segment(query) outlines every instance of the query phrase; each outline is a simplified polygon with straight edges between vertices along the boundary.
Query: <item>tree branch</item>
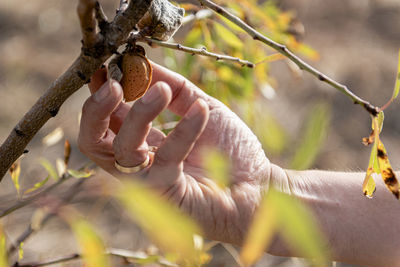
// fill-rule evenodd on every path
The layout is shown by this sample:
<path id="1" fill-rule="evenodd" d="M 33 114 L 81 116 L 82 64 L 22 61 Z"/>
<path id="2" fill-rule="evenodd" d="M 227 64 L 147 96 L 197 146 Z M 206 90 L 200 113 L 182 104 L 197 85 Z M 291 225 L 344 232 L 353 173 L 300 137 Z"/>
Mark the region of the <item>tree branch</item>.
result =
<path id="1" fill-rule="evenodd" d="M 109 23 L 105 32 L 102 32 L 101 38 L 94 38 L 98 40 L 91 46 L 87 46 L 91 43 L 93 35 L 88 36 L 88 32 L 83 31 L 84 45 L 81 53 L 65 73 L 60 76 L 37 101 L 18 123 L 11 132 L 0 148 L 0 181 L 2 180 L 7 171 L 15 160 L 22 154 L 26 146 L 46 122 L 52 117 L 56 116 L 63 103 L 75 92 L 85 84 L 97 69 L 116 51 L 119 46 L 125 42 L 129 34 L 140 19 L 147 11 L 153 0 L 136 0 L 130 2 L 126 10 L 116 15 L 113 22 Z M 93 11 L 89 12 L 92 1 L 86 0 L 81 0 L 79 4 L 83 6 L 79 12 L 80 19 L 83 26 L 93 25 L 92 15 L 94 15 Z M 88 18 L 81 17 L 82 14 L 88 14 Z"/>
<path id="2" fill-rule="evenodd" d="M 42 197 L 59 186 L 72 177 L 70 174 L 66 174 L 55 183 L 49 186 L 43 190 L 38 193 L 18 201 L 10 207 L 5 210 L 0 212 L 0 218 L 1 218 L 8 215 L 13 212 L 28 205 L 32 203 L 41 197 Z M 91 164 L 95 164 L 90 162 L 86 164 L 78 170 L 83 170 L 86 168 L 91 168 Z"/>
<path id="3" fill-rule="evenodd" d="M 77 9 L 78 16 L 80 21 L 81 28 L 83 39 L 83 46 L 87 47 L 91 47 L 95 45 L 97 41 L 98 36 L 96 32 L 95 8 L 96 1 L 94 0 L 80 0 Z"/>
<path id="4" fill-rule="evenodd" d="M 373 116 L 376 116 L 379 112 L 379 108 L 374 106 L 368 102 L 362 99 L 356 95 L 345 86 L 336 81 L 324 74 L 314 68 L 302 60 L 298 57 L 285 46 L 274 41 L 263 35 L 247 24 L 239 18 L 228 11 L 222 7 L 209 0 L 198 0 L 202 5 L 207 7 L 213 10 L 218 14 L 226 18 L 241 28 L 245 31 L 254 39 L 262 42 L 288 58 L 296 64 L 299 68 L 308 72 L 317 78 L 321 81 L 326 83 L 342 92 L 352 100 L 356 104 L 360 105 Z"/>
<path id="5" fill-rule="evenodd" d="M 63 197 L 62 201 L 58 203 L 55 207 L 52 207 L 50 211 L 46 214 L 38 224 L 39 227 L 33 227 L 31 222 L 29 225 L 26 229 L 16 240 L 14 244 L 12 244 L 8 250 L 7 255 L 10 255 L 9 256 L 16 251 L 18 247 L 21 243 L 26 241 L 31 235 L 39 230 L 54 216 L 55 216 L 54 212 L 60 208 L 60 207 L 66 203 L 69 203 L 72 199 L 77 193 L 79 188 L 87 179 L 80 179 L 80 180 L 76 182 L 69 188 L 67 193 L 65 197 Z"/>
<path id="6" fill-rule="evenodd" d="M 207 51 L 207 47 L 203 47 L 199 49 L 188 47 L 182 45 L 177 43 L 173 43 L 162 41 L 157 40 L 150 38 L 136 35 L 132 35 L 128 42 L 134 43 L 137 42 L 146 42 L 149 46 L 156 45 L 184 52 L 194 55 L 200 55 L 210 57 L 216 59 L 217 61 L 221 60 L 235 62 L 241 65 L 241 66 L 245 66 L 250 68 L 254 68 L 255 64 L 249 61 L 240 59 L 240 58 L 230 56 L 226 55 L 217 54 L 212 52 Z"/>

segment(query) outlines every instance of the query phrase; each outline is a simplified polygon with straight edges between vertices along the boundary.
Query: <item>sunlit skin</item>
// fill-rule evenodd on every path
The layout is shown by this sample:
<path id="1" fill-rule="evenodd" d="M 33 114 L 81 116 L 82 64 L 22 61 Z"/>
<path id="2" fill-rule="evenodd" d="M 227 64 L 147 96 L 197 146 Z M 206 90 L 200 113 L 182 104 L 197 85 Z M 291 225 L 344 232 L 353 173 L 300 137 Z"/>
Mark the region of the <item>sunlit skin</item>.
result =
<path id="1" fill-rule="evenodd" d="M 157 146 L 158 150 L 149 166 L 137 174 L 163 195 L 172 200 L 200 224 L 208 238 L 241 245 L 254 213 L 258 206 L 262 195 L 267 193 L 271 185 L 281 191 L 295 196 L 310 207 L 321 226 L 326 238 L 334 260 L 374 266 L 393 266 L 400 265 L 400 225 L 397 221 L 400 216 L 400 204 L 387 192 L 383 183 L 378 180 L 376 197 L 371 200 L 364 198 L 361 190 L 364 174 L 326 171 L 287 171 L 276 165 L 270 163 L 257 138 L 247 126 L 231 111 L 219 101 L 205 93 L 183 77 L 158 65 L 153 63 L 153 77 L 152 84 L 146 95 L 131 106 L 122 102 L 122 88 L 116 81 L 106 81 L 106 71 L 103 69 L 96 72 L 89 86 L 93 94 L 84 104 L 78 141 L 81 151 L 105 170 L 115 176 L 122 175 L 114 166 L 115 159 L 123 166 L 137 166 L 146 160 L 149 146 Z M 219 190 L 213 181 L 206 177 L 202 162 L 202 155 L 207 147 L 217 147 L 227 155 L 233 168 L 232 173 L 232 185 L 229 191 Z M 167 136 L 160 131 L 152 127 L 151 122 L 166 108 L 183 117 L 177 127 Z M 288 251 L 278 236 L 268 252 L 276 255 L 295 256 L 293 252 Z"/>

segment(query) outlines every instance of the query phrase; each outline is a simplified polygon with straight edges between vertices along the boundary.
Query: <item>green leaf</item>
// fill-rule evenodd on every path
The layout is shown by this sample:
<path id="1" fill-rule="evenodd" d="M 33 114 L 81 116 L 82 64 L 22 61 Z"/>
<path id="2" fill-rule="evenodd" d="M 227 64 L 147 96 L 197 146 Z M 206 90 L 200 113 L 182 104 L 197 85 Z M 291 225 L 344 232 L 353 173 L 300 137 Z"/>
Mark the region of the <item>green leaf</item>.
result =
<path id="1" fill-rule="evenodd" d="M 312 165 L 316 158 L 320 150 L 322 144 L 326 135 L 329 126 L 330 114 L 329 109 L 326 104 L 316 104 L 312 109 L 308 117 L 305 125 L 304 134 L 301 140 L 300 146 L 297 149 L 291 163 L 291 168 L 296 169 L 307 169 Z"/>
<path id="2" fill-rule="evenodd" d="M 392 100 L 396 99 L 398 96 L 400 89 L 400 51 L 399 49 L 399 54 L 398 69 L 396 77 L 396 81 L 392 97 Z"/>
<path id="3" fill-rule="evenodd" d="M 136 181 L 125 181 L 122 187 L 117 191 L 116 196 L 127 209 L 131 216 L 154 242 L 166 253 L 172 253 L 178 257 L 178 260 L 186 262 L 187 265 L 194 266 L 200 262 L 201 253 L 196 249 L 193 238 L 194 234 L 201 232 L 199 228 L 193 220 L 182 213 L 177 207 L 170 204 L 163 198 L 142 184 Z"/>
<path id="4" fill-rule="evenodd" d="M 80 179 L 81 178 L 88 178 L 95 174 L 95 171 L 93 170 L 86 170 L 82 171 L 69 169 L 67 171 L 72 177 Z"/>
<path id="5" fill-rule="evenodd" d="M 214 26 L 214 28 L 218 36 L 225 42 L 229 45 L 236 49 L 241 50 L 243 49 L 243 43 L 236 35 L 220 24 L 219 23 L 215 23 Z"/>
<path id="6" fill-rule="evenodd" d="M 45 168 L 49 175 L 52 179 L 57 180 L 59 179 L 59 177 L 56 170 L 53 166 L 48 160 L 44 159 L 40 159 L 40 164 Z"/>
<path id="7" fill-rule="evenodd" d="M 35 191 L 38 189 L 39 189 L 45 185 L 48 181 L 50 177 L 51 176 L 47 176 L 46 178 L 39 182 L 34 184 L 34 186 L 32 188 L 28 189 L 23 193 L 24 195 Z"/>
<path id="8" fill-rule="evenodd" d="M 292 249 L 294 251 L 308 258 L 313 259 L 313 264 L 316 266 L 327 266 L 327 262 L 328 258 L 327 253 L 323 248 L 325 247 L 320 229 L 312 216 L 311 212 L 295 198 L 286 194 L 271 189 L 268 193 L 267 198 L 271 201 L 270 205 L 274 206 L 278 213 L 278 220 L 279 230 L 286 242 Z"/>
<path id="9" fill-rule="evenodd" d="M 0 225 L 0 267 L 7 267 L 9 266 L 8 261 L 7 251 L 6 238 L 2 227 Z"/>
<path id="10" fill-rule="evenodd" d="M 105 248 L 103 243 L 101 239 L 95 231 L 90 223 L 80 218 L 69 219 L 69 222 L 82 251 L 83 258 L 84 262 L 84 266 L 89 267 L 107 267 L 111 265 L 107 256 L 105 253 Z"/>

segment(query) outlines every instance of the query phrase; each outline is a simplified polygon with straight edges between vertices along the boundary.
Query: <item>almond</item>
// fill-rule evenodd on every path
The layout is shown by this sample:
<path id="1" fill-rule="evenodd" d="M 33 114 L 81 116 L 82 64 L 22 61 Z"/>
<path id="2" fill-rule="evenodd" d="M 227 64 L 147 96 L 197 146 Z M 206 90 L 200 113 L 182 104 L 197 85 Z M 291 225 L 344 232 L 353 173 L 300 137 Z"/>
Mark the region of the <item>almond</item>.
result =
<path id="1" fill-rule="evenodd" d="M 128 102 L 133 101 L 141 97 L 145 94 L 149 87 L 151 82 L 152 76 L 152 69 L 151 65 L 149 61 L 143 54 L 135 52 L 130 52 L 123 55 L 121 64 L 121 68 L 123 75 L 121 82 L 123 89 L 125 101 Z"/>

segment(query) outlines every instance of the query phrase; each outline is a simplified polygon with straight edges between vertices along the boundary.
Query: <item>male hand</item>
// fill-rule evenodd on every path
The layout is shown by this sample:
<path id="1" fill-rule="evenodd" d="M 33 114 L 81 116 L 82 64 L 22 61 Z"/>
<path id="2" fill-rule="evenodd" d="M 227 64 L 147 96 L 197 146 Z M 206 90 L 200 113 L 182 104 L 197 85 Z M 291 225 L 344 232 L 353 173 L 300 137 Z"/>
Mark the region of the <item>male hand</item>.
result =
<path id="1" fill-rule="evenodd" d="M 153 79 L 151 87 L 144 97 L 137 101 L 132 108 L 127 104 L 122 102 L 122 87 L 115 81 L 107 81 L 105 68 L 96 72 L 89 87 L 93 94 L 84 104 L 78 141 L 81 151 L 101 167 L 115 176 L 122 175 L 114 166 L 115 160 L 122 166 L 137 166 L 144 162 L 149 152 L 149 146 L 159 147 L 149 166 L 131 177 L 142 176 L 146 182 L 177 204 L 200 224 L 209 238 L 238 244 L 242 243 L 246 231 L 263 192 L 267 188 L 276 166 L 270 164 L 257 138 L 239 118 L 222 103 L 210 96 L 181 76 L 153 63 Z M 217 148 L 229 158 L 232 169 L 230 190 L 222 190 L 207 176 L 202 163 L 202 155 L 206 147 Z M 160 131 L 152 127 L 152 122 L 166 107 L 183 118 L 167 137 Z"/>

